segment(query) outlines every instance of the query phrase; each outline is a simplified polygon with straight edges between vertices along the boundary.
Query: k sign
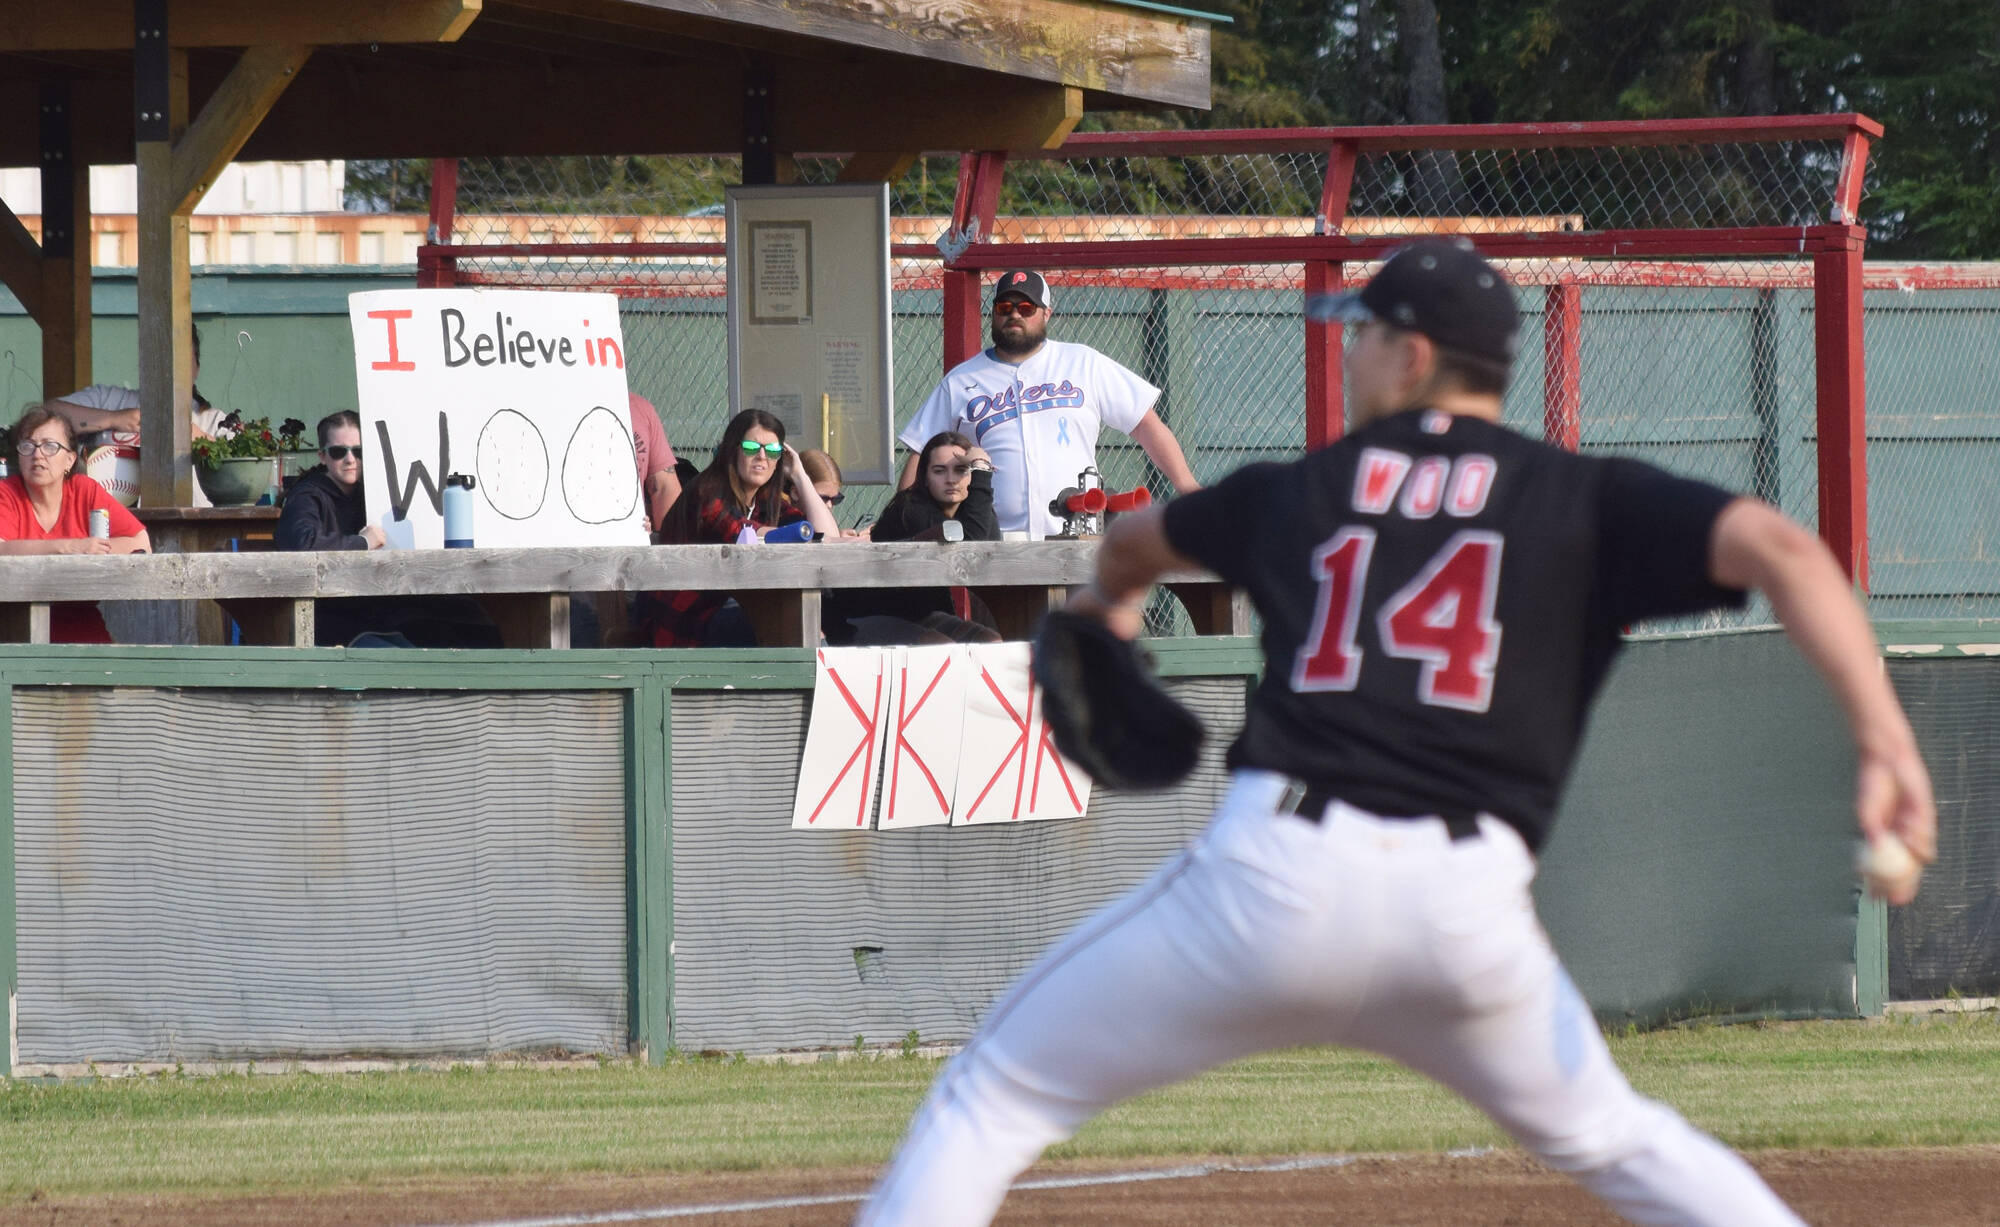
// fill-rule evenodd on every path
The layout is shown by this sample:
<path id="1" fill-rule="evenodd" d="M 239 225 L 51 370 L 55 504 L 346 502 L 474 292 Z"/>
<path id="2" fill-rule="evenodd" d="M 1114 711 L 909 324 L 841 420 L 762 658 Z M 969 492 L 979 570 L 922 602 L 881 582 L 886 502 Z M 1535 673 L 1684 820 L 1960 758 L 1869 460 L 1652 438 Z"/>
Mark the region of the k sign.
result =
<path id="1" fill-rule="evenodd" d="M 952 826 L 1081 817 L 1087 810 L 1092 780 L 1058 751 L 1040 707 L 1042 695 L 1030 672 L 1030 645 L 1016 642 L 965 647 L 968 671 Z"/>
<path id="2" fill-rule="evenodd" d="M 857 830 L 869 828 L 874 808 L 886 711 L 890 708 L 895 677 L 891 654 L 884 649 L 865 648 L 824 648 L 817 651 L 813 705 L 796 788 L 792 827 L 796 829 Z"/>
<path id="3" fill-rule="evenodd" d="M 440 548 L 445 480 L 453 472 L 474 476 L 472 534 L 478 546 L 644 545 L 648 539 L 634 456 L 617 300 L 614 295 L 510 290 L 402 290 L 350 295 L 364 451 L 363 484 L 370 520 L 383 526 L 393 545 Z"/>

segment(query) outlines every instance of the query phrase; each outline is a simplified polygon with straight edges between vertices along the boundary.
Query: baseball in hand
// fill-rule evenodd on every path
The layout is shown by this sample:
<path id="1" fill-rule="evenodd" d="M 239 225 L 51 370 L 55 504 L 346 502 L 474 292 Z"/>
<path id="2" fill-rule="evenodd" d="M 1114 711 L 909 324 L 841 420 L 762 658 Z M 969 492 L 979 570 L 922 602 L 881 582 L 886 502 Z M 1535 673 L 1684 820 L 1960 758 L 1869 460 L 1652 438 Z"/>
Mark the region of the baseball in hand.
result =
<path id="1" fill-rule="evenodd" d="M 1857 868 L 1871 897 L 1894 900 L 1904 900 L 1913 896 L 1922 873 L 1922 866 L 1899 838 L 1892 833 L 1884 833 L 1874 837 L 1862 846 L 1857 856 Z"/>

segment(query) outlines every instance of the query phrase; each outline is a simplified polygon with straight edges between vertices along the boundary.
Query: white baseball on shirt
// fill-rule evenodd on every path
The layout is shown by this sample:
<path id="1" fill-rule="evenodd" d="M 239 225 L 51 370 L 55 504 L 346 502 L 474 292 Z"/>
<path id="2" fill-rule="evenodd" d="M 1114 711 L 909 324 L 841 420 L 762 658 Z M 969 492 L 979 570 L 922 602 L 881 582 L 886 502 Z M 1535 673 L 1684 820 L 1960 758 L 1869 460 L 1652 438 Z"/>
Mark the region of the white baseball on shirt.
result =
<path id="1" fill-rule="evenodd" d="M 1161 389 L 1087 345 L 1049 340 L 1020 364 L 1000 361 L 989 348 L 948 371 L 898 438 L 914 453 L 939 431 L 956 430 L 972 438 L 992 459 L 995 509 L 1001 531 L 1026 531 L 1037 540 L 1061 530 L 1061 519 L 1049 512 L 1048 503 L 1064 488 L 1076 485 L 1079 472 L 1095 465 L 1095 446 L 1101 425 L 1129 434 L 1157 402 Z"/>
<path id="2" fill-rule="evenodd" d="M 116 385 L 94 384 L 63 395 L 59 399 L 89 408 L 107 411 L 124 411 L 141 407 L 137 389 Z M 192 420 L 195 427 L 212 437 L 225 437 L 233 432 L 223 431 L 219 424 L 227 415 L 223 409 L 211 408 L 193 410 Z M 207 507 L 212 504 L 197 481 L 192 492 L 192 506 Z M 129 442 L 138 443 L 137 436 L 131 436 Z"/>

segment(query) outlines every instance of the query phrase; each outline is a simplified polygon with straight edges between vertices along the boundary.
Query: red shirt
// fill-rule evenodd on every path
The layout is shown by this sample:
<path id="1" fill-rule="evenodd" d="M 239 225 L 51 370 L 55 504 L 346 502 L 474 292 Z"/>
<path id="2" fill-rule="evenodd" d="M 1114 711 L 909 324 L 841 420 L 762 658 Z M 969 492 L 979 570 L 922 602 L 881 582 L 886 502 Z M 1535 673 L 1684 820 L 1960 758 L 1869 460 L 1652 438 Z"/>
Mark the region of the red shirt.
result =
<path id="1" fill-rule="evenodd" d="M 676 457 L 669 444 L 657 412 L 649 402 L 635 393 L 628 393 L 638 479 L 643 495 L 647 481 L 657 473 L 670 472 L 675 468 Z M 667 509 L 663 507 L 655 508 L 648 505 L 646 515 L 649 528 L 656 532 Z"/>
<path id="2" fill-rule="evenodd" d="M 80 539 L 89 537 L 89 517 L 92 510 L 103 509 L 109 513 L 111 537 L 135 537 L 145 531 L 135 516 L 92 479 L 79 473 L 63 482 L 61 502 L 55 524 L 45 530 L 37 519 L 23 475 L 15 474 L 0 482 L 0 540 L 20 541 Z M 95 603 L 63 602 L 51 605 L 51 641 L 65 643 L 111 643 L 111 639 Z"/>

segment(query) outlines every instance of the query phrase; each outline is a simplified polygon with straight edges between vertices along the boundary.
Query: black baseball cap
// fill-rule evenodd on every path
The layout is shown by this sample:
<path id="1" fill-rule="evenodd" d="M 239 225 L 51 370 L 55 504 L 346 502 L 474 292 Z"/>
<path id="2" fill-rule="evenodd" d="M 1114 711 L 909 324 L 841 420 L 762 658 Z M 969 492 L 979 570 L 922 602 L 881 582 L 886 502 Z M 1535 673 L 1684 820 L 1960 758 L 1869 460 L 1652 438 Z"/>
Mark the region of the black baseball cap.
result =
<path id="1" fill-rule="evenodd" d="M 1425 335 L 1441 346 L 1510 365 L 1515 355 L 1520 309 L 1504 277 L 1466 243 L 1446 240 L 1421 240 L 1398 249 L 1367 284 L 1358 290 L 1309 298 L 1304 313 L 1315 322 L 1364 322 L 1373 319 Z"/>
<path id="2" fill-rule="evenodd" d="M 1052 310 L 1052 296 L 1047 282 L 1039 273 L 1028 270 L 1008 270 L 1002 274 L 994 286 L 993 301 L 1010 294 L 1022 296 L 1046 310 Z"/>

